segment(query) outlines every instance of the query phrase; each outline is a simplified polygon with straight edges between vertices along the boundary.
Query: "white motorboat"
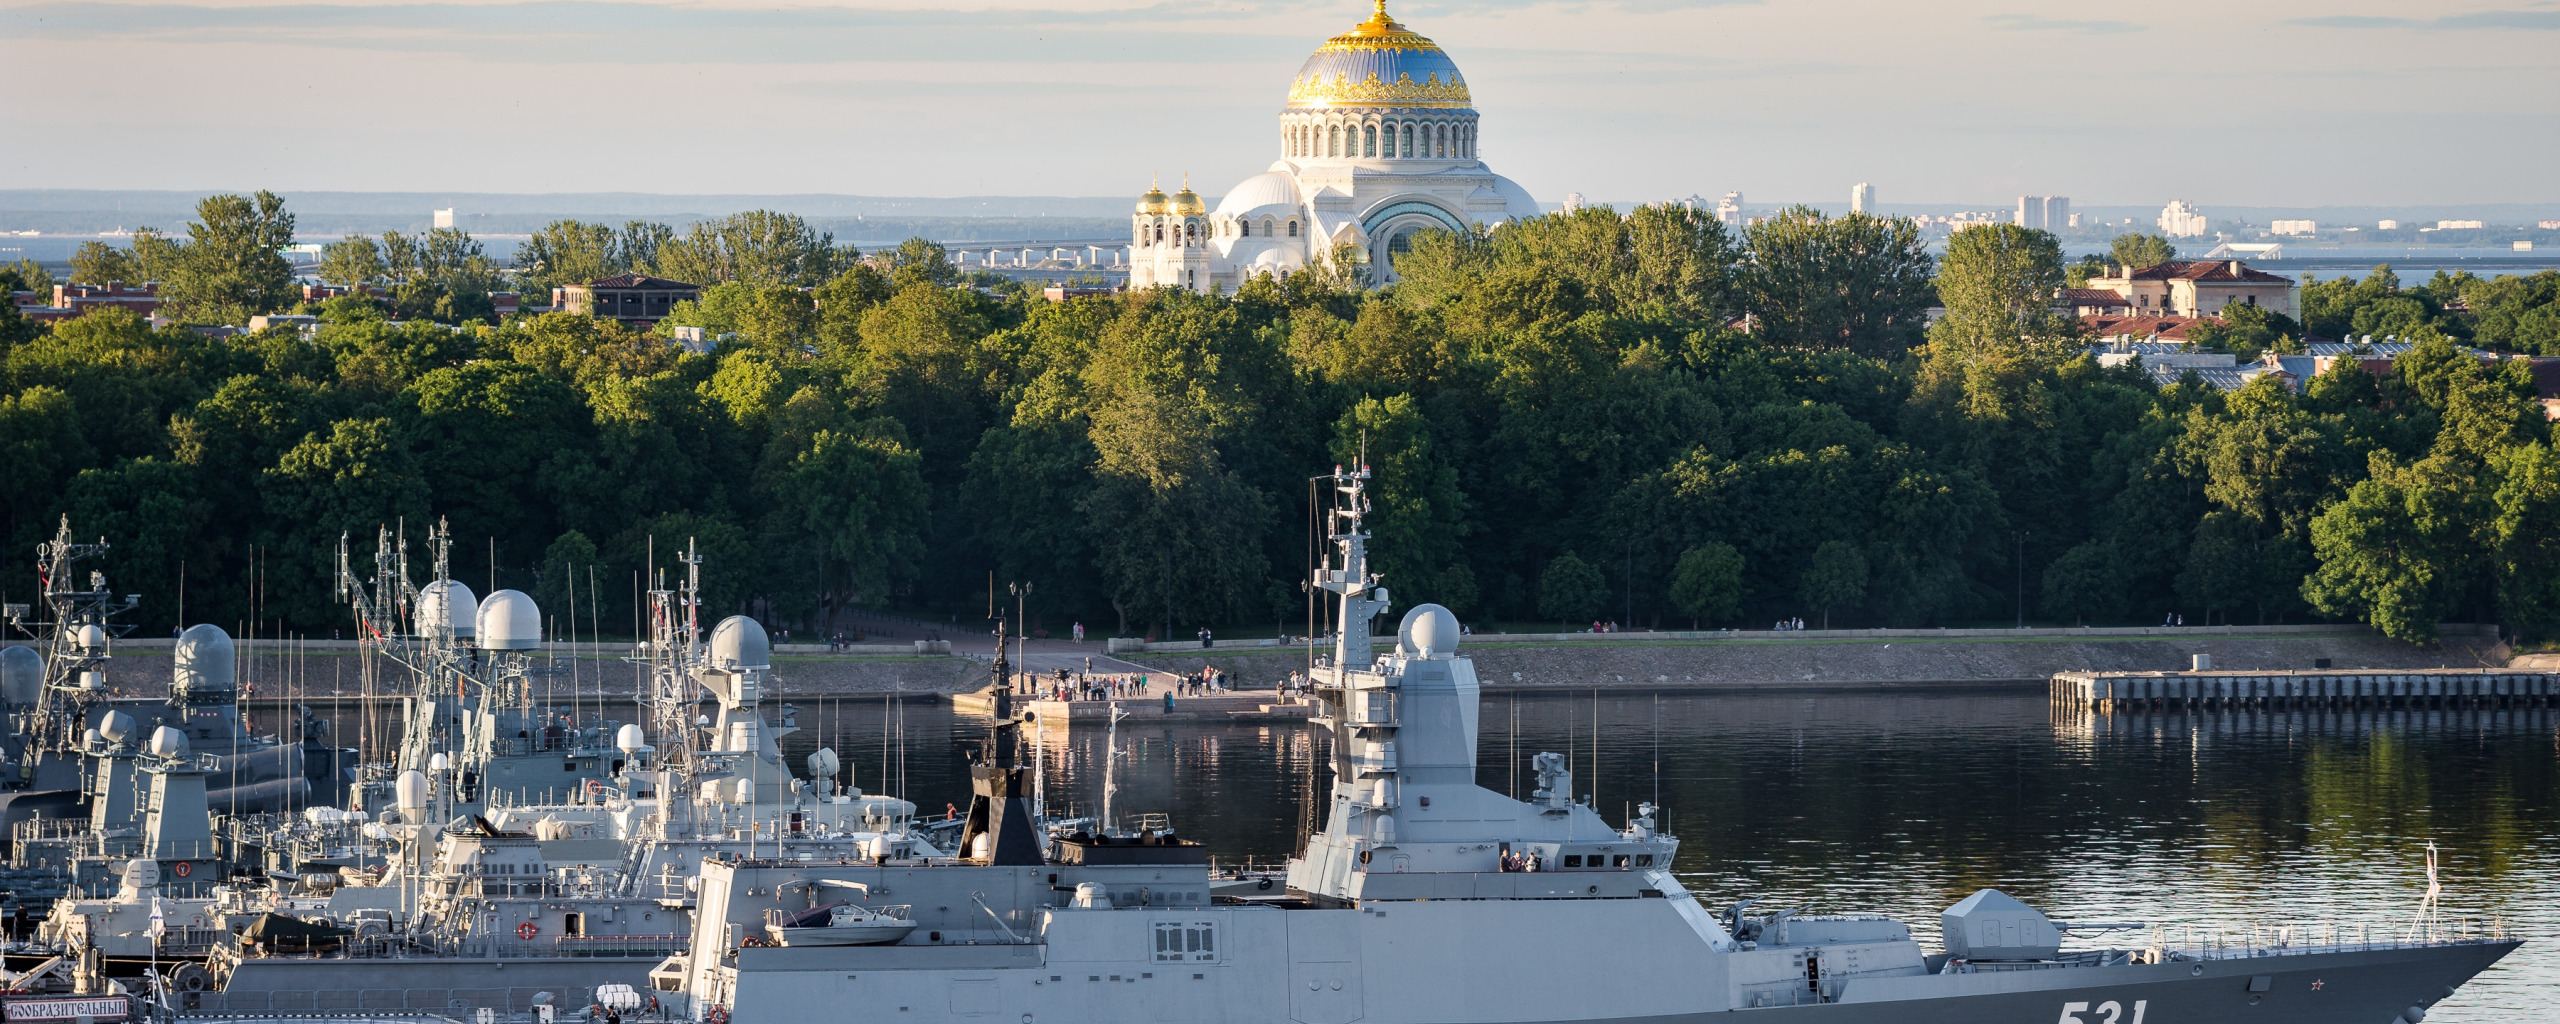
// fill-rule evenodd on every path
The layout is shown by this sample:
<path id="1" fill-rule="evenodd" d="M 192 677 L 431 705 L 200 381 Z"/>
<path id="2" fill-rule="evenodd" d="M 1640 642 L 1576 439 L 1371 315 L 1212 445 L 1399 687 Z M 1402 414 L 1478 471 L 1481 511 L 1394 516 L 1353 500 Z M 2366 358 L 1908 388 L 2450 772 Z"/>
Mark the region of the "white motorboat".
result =
<path id="1" fill-rule="evenodd" d="M 843 946 L 895 944 L 915 929 L 917 923 L 904 917 L 905 906 L 874 910 L 846 901 L 839 901 L 787 916 L 778 911 L 770 914 L 766 930 L 773 944 L 783 946 Z"/>

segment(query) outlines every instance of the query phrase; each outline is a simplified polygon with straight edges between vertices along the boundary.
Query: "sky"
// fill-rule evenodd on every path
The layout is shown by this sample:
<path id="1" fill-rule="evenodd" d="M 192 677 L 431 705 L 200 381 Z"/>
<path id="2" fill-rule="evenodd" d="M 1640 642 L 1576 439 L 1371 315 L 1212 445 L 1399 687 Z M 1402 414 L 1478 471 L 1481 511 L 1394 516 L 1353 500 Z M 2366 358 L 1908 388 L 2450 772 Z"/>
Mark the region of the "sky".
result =
<path id="1" fill-rule="evenodd" d="M 21 97 L 0 115 L 0 187 L 452 191 L 1134 196 L 1157 174 L 1214 195 L 1278 156 L 1276 120 L 1290 78 L 1316 44 L 1367 16 L 1368 0 L 1154 4 L 1124 0 L 999 0 L 962 6 L 603 0 L 0 1 L 0 60 Z M 1482 157 L 1542 199 L 1654 200 L 1741 190 L 1749 201 L 1845 200 L 1854 182 L 1873 182 L 1881 202 L 2003 204 L 2021 193 L 2070 195 L 2078 205 L 2192 202 L 2273 206 L 2560 201 L 2560 0 L 2183 0 L 2065 6 L 2021 0 L 1389 0 L 1394 17 L 1443 45 L 1465 73 L 1482 116 Z"/>

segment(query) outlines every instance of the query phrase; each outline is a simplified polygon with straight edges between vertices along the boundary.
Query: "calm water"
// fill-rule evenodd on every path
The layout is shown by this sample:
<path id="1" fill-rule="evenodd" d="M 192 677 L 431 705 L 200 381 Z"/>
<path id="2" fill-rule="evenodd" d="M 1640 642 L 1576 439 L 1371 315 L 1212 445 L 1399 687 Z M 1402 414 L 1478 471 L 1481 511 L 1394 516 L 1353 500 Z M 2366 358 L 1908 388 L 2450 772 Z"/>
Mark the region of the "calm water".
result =
<path id="1" fill-rule="evenodd" d="M 1936 912 L 1978 887 L 1996 885 L 2063 919 L 2140 921 L 2213 927 L 2332 922 L 2381 934 L 2404 928 L 2425 887 L 2422 845 L 2439 844 L 2447 915 L 2502 920 L 2534 941 L 2444 1005 L 2433 1022 L 2556 1020 L 2549 996 L 2560 975 L 2560 718 L 2546 711 L 2134 716 L 2096 725 L 2052 718 L 2040 694 L 1774 697 L 1604 692 L 1597 701 L 1599 804 L 1615 823 L 1628 803 L 1660 795 L 1670 830 L 1684 838 L 1678 869 L 1711 904 L 1758 896 L 1766 907 L 1884 911 L 1913 924 L 1934 947 Z M 1160 726 L 1122 730 L 1117 813 L 1161 813 L 1226 859 L 1284 857 L 1307 827 L 1321 740 L 1305 729 L 1246 726 Z M 802 731 L 785 742 L 794 759 L 828 739 L 865 790 L 881 789 L 884 733 L 904 728 L 904 793 L 929 811 L 966 800 L 963 745 L 983 728 L 939 705 L 908 703 L 894 716 L 873 700 L 801 704 Z M 1492 695 L 1483 704 L 1480 782 L 1501 792 L 1513 789 L 1514 712 L 1519 763 L 1538 750 L 1572 751 L 1579 779 L 1591 772 L 1594 699 L 1584 694 Z M 1045 783 L 1051 803 L 1088 811 L 1100 805 L 1102 733 L 1048 736 Z M 888 758 L 893 790 L 901 767 L 894 748 Z"/>

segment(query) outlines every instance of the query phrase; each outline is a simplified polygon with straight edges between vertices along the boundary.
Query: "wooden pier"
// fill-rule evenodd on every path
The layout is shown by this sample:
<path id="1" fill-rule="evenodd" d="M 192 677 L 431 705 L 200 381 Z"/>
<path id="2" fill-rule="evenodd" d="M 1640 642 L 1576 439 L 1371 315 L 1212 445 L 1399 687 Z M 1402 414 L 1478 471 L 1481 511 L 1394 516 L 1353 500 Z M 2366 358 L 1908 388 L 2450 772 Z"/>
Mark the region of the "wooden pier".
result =
<path id="1" fill-rule="evenodd" d="M 2560 694 L 2560 672 L 2546 669 L 2489 669 L 2252 671 L 2208 670 L 2165 672 L 2062 672 L 2049 681 L 2049 698 L 2057 708 L 2108 713 L 2149 710 L 2225 710 L 2289 708 L 2434 708 L 2550 706 Z"/>

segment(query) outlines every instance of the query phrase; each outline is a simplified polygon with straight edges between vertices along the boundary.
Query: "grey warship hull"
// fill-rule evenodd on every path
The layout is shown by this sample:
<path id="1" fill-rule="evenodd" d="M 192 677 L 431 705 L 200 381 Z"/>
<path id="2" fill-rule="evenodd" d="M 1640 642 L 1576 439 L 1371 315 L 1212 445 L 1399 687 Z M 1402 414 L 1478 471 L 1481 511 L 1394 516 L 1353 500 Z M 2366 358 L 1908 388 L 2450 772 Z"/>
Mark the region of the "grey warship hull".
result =
<path id="1" fill-rule="evenodd" d="M 954 930 L 941 945 L 719 951 L 696 945 L 729 965 L 695 1007 L 733 1007 L 739 1021 L 806 1021 L 859 1004 L 905 1024 L 1032 1020 L 1057 1024 L 1158 1020 L 1202 1024 L 1687 1024 L 1743 1013 L 1777 1020 L 1855 1024 L 2183 1024 L 2187 1022 L 2388 1022 L 2438 1001 L 2519 945 L 2512 940 L 2168 951 L 2162 963 L 2078 962 L 1942 965 L 1933 973 L 1861 975 L 1862 961 L 1889 949 L 1822 944 L 1715 953 L 1678 896 L 1549 901 L 1527 908 L 1495 901 L 1417 901 L 1353 909 L 1212 906 L 1050 911 L 1019 944 Z M 1154 937 L 1170 924 L 1215 937 L 1214 949 L 1161 960 Z M 748 864 L 717 881 L 763 892 L 789 868 Z"/>

